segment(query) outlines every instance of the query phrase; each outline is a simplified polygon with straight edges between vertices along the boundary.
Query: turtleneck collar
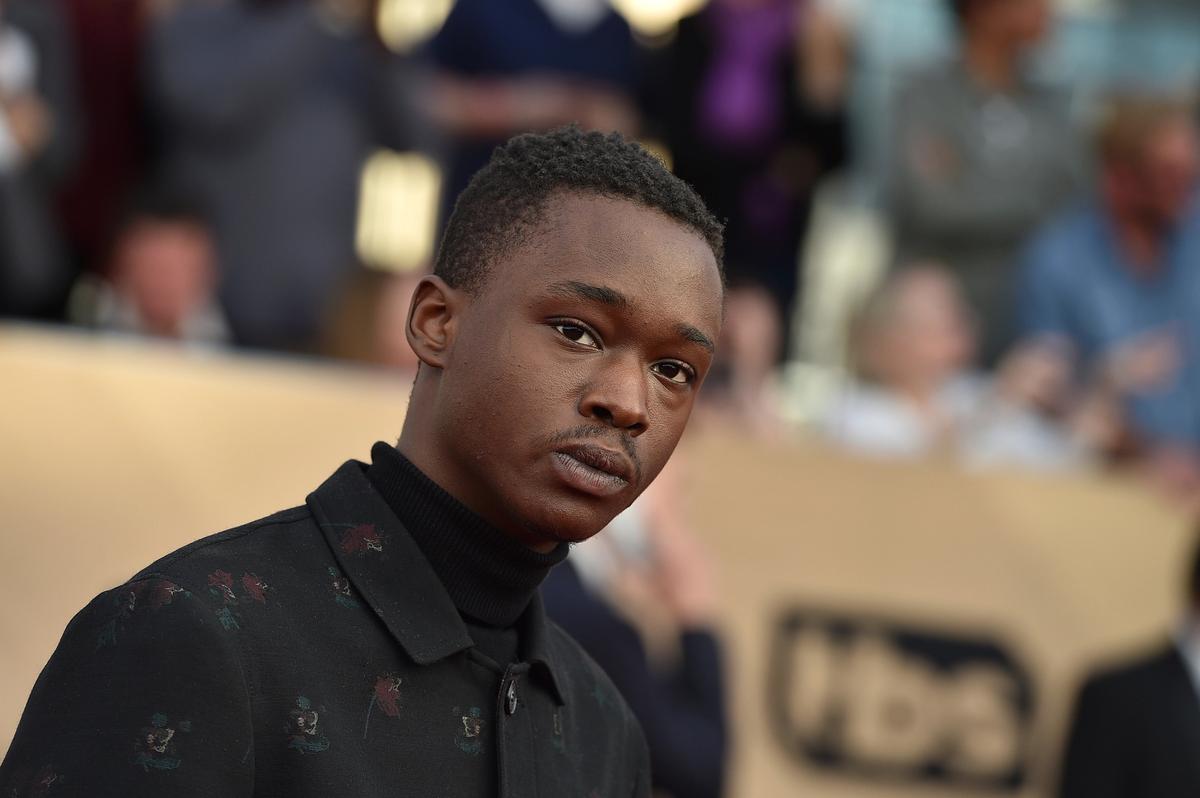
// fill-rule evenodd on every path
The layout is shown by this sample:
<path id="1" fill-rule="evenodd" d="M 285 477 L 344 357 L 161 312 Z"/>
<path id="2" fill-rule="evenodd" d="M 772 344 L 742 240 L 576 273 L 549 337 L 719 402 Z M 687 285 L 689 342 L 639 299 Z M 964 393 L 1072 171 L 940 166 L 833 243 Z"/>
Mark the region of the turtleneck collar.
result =
<path id="1" fill-rule="evenodd" d="M 393 446 L 379 442 L 371 450 L 372 463 L 366 470 L 367 477 L 416 542 L 461 614 L 485 625 L 500 628 L 511 627 L 525 609 L 549 570 L 566 558 L 569 547 L 565 542 L 549 553 L 539 553 L 510 538 L 460 502 L 429 478 Z"/>

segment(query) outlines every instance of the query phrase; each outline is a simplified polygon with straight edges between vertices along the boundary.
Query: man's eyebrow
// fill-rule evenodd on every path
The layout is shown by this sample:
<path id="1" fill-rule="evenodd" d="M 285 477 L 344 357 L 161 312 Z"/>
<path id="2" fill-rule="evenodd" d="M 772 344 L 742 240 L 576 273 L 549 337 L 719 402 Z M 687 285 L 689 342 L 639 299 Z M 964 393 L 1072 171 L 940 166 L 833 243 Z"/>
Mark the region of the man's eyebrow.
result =
<path id="1" fill-rule="evenodd" d="M 623 309 L 630 305 L 629 299 L 622 293 L 612 288 L 590 284 L 578 281 L 565 281 L 550 285 L 548 289 L 550 293 L 574 299 L 579 298 Z M 684 339 L 698 344 L 711 353 L 715 351 L 715 342 L 694 326 L 682 323 L 676 326 L 676 332 Z"/>
<path id="2" fill-rule="evenodd" d="M 698 329 L 690 325 L 684 324 L 680 324 L 676 329 L 680 336 L 687 340 L 698 344 L 711 353 L 715 351 L 715 344 L 710 338 Z"/>
<path id="3" fill-rule="evenodd" d="M 630 305 L 628 298 L 623 294 L 611 288 L 575 281 L 566 281 L 550 285 L 548 290 L 552 293 L 571 298 L 580 298 L 624 309 Z"/>

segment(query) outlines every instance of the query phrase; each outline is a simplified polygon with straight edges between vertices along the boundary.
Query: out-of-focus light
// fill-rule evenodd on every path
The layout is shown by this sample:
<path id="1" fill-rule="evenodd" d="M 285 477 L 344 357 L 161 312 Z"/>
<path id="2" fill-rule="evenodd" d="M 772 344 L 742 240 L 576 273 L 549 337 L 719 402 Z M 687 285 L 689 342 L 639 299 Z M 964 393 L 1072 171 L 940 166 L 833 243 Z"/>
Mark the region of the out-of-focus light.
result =
<path id="1" fill-rule="evenodd" d="M 370 157 L 362 172 L 356 239 L 357 254 L 365 264 L 385 270 L 403 272 L 426 268 L 432 259 L 441 185 L 441 171 L 431 159 L 418 153 L 399 153 L 381 149 Z"/>
<path id="2" fill-rule="evenodd" d="M 380 36 L 386 46 L 394 52 L 406 52 L 437 33 L 452 9 L 455 0 L 380 0 L 377 12 L 377 25 Z"/>
<path id="3" fill-rule="evenodd" d="M 707 4 L 707 0 L 611 0 L 612 6 L 625 18 L 639 35 L 651 38 L 669 35 L 680 20 L 702 8 Z"/>

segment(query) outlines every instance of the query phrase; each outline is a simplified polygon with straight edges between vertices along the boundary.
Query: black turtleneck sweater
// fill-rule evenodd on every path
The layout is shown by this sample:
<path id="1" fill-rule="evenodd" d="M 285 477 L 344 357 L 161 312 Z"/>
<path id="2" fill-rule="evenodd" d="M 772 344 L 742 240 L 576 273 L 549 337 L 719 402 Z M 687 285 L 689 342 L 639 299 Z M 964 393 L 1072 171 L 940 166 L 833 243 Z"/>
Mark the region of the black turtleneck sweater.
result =
<path id="1" fill-rule="evenodd" d="M 504 534 L 441 488 L 394 447 L 381 442 L 372 447 L 372 461 L 366 475 L 421 550 L 462 617 L 477 648 L 502 667 L 518 660 L 520 641 L 516 622 L 551 568 L 566 559 L 569 547 L 565 542 L 546 554 L 534 551 Z"/>

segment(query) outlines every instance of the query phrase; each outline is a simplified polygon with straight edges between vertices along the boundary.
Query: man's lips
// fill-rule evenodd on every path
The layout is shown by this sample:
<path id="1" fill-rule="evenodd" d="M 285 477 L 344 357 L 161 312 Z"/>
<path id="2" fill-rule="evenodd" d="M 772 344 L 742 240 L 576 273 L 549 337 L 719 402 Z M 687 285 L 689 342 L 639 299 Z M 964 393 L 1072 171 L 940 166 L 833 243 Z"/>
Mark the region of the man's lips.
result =
<path id="1" fill-rule="evenodd" d="M 595 445 L 579 443 L 561 446 L 552 454 L 552 460 L 556 471 L 563 480 L 576 489 L 601 497 L 613 496 L 628 487 L 635 477 L 635 467 L 624 454 Z"/>

